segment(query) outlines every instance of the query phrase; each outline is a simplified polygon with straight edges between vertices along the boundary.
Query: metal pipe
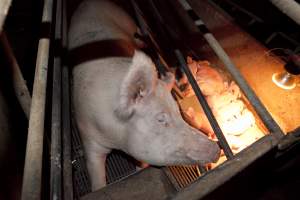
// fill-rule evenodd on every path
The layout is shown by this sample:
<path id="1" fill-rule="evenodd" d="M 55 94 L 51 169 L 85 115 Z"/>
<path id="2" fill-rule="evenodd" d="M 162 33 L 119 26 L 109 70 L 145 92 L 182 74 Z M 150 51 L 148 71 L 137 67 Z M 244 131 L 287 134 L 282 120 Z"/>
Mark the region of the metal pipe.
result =
<path id="1" fill-rule="evenodd" d="M 224 64 L 224 65 L 227 70 L 232 76 L 235 81 L 239 86 L 252 105 L 256 112 L 264 123 L 269 131 L 274 134 L 279 138 L 285 135 L 282 130 L 274 120 L 270 114 L 256 95 L 252 89 L 243 77 L 219 43 L 215 38 L 209 31 L 203 22 L 199 17 L 192 9 L 189 3 L 185 0 L 179 0 L 179 1 L 183 7 L 193 20 L 198 29 L 198 31 L 202 33 L 204 38 L 209 45 L 215 53 Z"/>
<path id="2" fill-rule="evenodd" d="M 62 16 L 62 0 L 57 0 L 56 6 L 55 27 L 54 57 L 53 68 L 53 74 L 52 97 L 52 101 L 51 136 L 51 142 L 50 161 L 51 159 L 50 168 L 50 200 L 58 200 L 62 199 L 62 160 L 61 155 L 62 157 L 61 124 L 61 73 L 61 42 L 62 32 L 61 28 Z"/>
<path id="3" fill-rule="evenodd" d="M 4 23 L 10 7 L 12 0 L 1 0 L 0 3 L 0 33 L 2 32 Z"/>
<path id="4" fill-rule="evenodd" d="M 62 77 L 62 104 L 63 108 L 62 121 L 63 130 L 62 128 L 63 142 L 63 183 L 64 199 L 73 200 L 73 177 L 72 156 L 72 147 L 71 124 L 71 115 L 70 117 L 71 112 L 70 91 L 70 76 L 69 68 L 66 62 L 66 52 L 68 44 L 67 31 L 67 15 L 68 17 L 67 8 L 67 0 L 62 0 L 62 47 L 63 49 L 62 54 L 63 58 Z"/>
<path id="5" fill-rule="evenodd" d="M 293 0 L 270 0 L 272 4 L 278 8 L 281 11 L 293 20 L 299 25 L 300 25 L 300 4 L 297 2 Z"/>
<path id="6" fill-rule="evenodd" d="M 30 115 L 31 97 L 29 91 L 27 87 L 26 82 L 24 79 L 18 63 L 11 47 L 5 32 L 3 31 L 0 38 L 2 44 L 4 48 L 5 53 L 10 65 L 11 69 L 13 84 L 15 94 L 23 110 L 28 120 Z"/>
<path id="7" fill-rule="evenodd" d="M 45 112 L 46 90 L 47 79 L 48 65 L 49 55 L 50 37 L 42 37 L 39 41 L 34 82 L 33 89 L 32 102 L 31 106 L 29 124 L 27 142 L 25 162 L 23 181 L 22 190 L 22 200 L 37 200 L 41 198 L 42 163 L 43 147 L 44 125 Z M 44 5 L 42 19 L 42 24 L 47 24 L 49 29 L 48 36 L 51 32 L 51 25 L 53 6 L 53 0 L 45 0 Z"/>
<path id="8" fill-rule="evenodd" d="M 231 160 L 229 160 L 215 168 L 215 169 L 208 172 L 195 182 L 178 192 L 174 198 L 171 199 L 178 200 L 197 200 L 202 198 L 229 180 L 235 175 L 240 172 L 256 160 L 275 147 L 278 143 L 278 139 L 273 135 L 267 135 L 254 143 L 252 146 L 245 149 L 238 154 Z"/>
<path id="9" fill-rule="evenodd" d="M 190 70 L 185 61 L 183 56 L 180 51 L 176 48 L 175 53 L 177 58 L 180 64 L 180 66 L 186 75 L 188 79 L 188 80 L 192 87 L 198 100 L 202 107 L 205 114 L 206 114 L 207 118 L 209 121 L 211 126 L 219 141 L 219 143 L 225 154 L 228 159 L 232 158 L 233 156 L 232 150 L 231 150 L 221 129 L 218 124 L 216 119 L 213 114 L 206 100 Z"/>
<path id="10" fill-rule="evenodd" d="M 72 159 L 71 157 L 72 153 L 71 144 L 71 135 L 70 114 L 70 91 L 69 84 L 70 86 L 69 74 L 69 70 L 67 66 L 63 64 L 62 73 L 62 124 L 63 146 L 63 183 L 64 199 L 68 199 L 72 200 L 73 198 L 73 190 L 72 169 Z"/>

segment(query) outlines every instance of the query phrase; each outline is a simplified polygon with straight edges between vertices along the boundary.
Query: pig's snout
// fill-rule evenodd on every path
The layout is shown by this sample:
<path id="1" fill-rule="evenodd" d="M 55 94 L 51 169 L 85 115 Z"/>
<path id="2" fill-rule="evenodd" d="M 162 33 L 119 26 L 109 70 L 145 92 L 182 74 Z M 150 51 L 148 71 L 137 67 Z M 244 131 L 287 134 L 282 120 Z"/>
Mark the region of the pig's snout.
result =
<path id="1" fill-rule="evenodd" d="M 204 144 L 202 143 L 200 147 L 199 145 L 199 148 L 192 149 L 191 148 L 187 154 L 188 157 L 193 160 L 198 161 L 202 164 L 205 164 L 218 161 L 218 160 L 220 156 L 220 149 L 217 143 L 212 141 L 208 141 Z"/>
<path id="2" fill-rule="evenodd" d="M 215 162 L 219 159 L 220 155 L 220 149 L 217 143 L 207 138 L 207 136 L 202 133 L 197 131 L 196 135 L 194 131 L 192 139 L 191 137 L 189 143 L 189 148 L 187 152 L 187 157 L 191 158 L 190 159 L 200 163 L 203 164 L 214 162 Z"/>

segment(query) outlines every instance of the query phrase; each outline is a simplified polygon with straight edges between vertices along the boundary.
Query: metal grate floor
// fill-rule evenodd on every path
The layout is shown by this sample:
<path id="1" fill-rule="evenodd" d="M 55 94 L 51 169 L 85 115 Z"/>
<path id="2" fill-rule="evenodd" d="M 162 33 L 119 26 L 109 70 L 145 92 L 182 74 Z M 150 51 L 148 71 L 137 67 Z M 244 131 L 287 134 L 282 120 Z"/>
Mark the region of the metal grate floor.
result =
<path id="1" fill-rule="evenodd" d="M 77 128 L 74 126 L 74 122 L 72 122 L 72 155 L 73 175 L 74 191 L 74 195 L 75 199 L 79 199 L 80 197 L 85 195 L 91 192 L 91 185 L 89 179 L 85 162 L 83 147 L 81 141 Z M 118 181 L 136 172 L 136 166 L 131 158 L 124 153 L 119 151 L 114 151 L 108 155 L 106 163 L 106 167 L 107 183 L 110 184 Z M 196 166 L 172 166 L 166 167 L 164 171 L 165 171 L 171 182 L 176 190 L 178 191 L 187 186 L 193 182 L 201 176 L 199 167 L 195 165 Z"/>

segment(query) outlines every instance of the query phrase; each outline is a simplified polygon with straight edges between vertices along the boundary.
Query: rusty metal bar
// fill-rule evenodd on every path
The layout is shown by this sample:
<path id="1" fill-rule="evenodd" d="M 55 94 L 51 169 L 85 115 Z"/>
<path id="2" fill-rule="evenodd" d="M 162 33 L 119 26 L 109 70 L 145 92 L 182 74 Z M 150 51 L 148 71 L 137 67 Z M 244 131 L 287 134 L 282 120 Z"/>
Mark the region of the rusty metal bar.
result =
<path id="1" fill-rule="evenodd" d="M 42 163 L 43 147 L 44 125 L 45 112 L 46 90 L 47 78 L 48 66 L 49 54 L 51 26 L 53 6 L 53 0 L 45 0 L 44 5 L 42 19 L 42 25 L 47 26 L 48 30 L 47 35 L 49 36 L 41 37 L 39 40 L 35 74 L 31 107 L 30 114 L 28 134 L 26 152 L 24 172 L 22 190 L 22 200 L 37 200 L 41 198 Z"/>
<path id="2" fill-rule="evenodd" d="M 56 7 L 55 25 L 54 46 L 53 76 L 52 95 L 52 108 L 51 131 L 51 142 L 50 161 L 51 159 L 50 168 L 50 200 L 61 200 L 62 198 L 62 152 L 61 117 L 61 111 L 62 107 L 61 102 L 61 58 L 61 50 L 62 46 L 61 41 L 62 33 L 62 29 L 61 25 L 62 21 L 62 0 L 57 0 Z"/>
<path id="3" fill-rule="evenodd" d="M 213 50 L 218 57 L 224 64 L 224 65 L 227 70 L 232 76 L 235 81 L 239 86 L 255 110 L 270 132 L 276 135 L 276 137 L 281 138 L 284 134 L 280 127 L 279 127 L 265 107 L 256 95 L 245 79 L 244 79 L 239 71 L 233 63 L 227 54 L 215 38 L 209 31 L 202 20 L 200 18 L 193 10 L 189 3 L 185 0 L 179 0 L 182 6 L 186 11 L 194 22 L 198 29 L 198 32 L 202 33 L 204 38 L 209 45 Z"/>
<path id="4" fill-rule="evenodd" d="M 21 106 L 23 111 L 28 119 L 29 119 L 31 102 L 31 97 L 25 81 L 24 79 L 18 63 L 11 47 L 5 32 L 3 31 L 0 35 L 0 39 L 4 49 L 5 53 L 10 65 L 12 76 L 14 91 L 17 98 Z"/>
<path id="5" fill-rule="evenodd" d="M 4 23 L 10 7 L 12 0 L 1 0 L 0 3 L 0 33 L 2 32 Z"/>
<path id="6" fill-rule="evenodd" d="M 195 182 L 190 185 L 177 193 L 173 200 L 196 200 L 200 199 L 214 190 L 223 184 L 230 179 L 239 172 L 246 168 L 250 164 L 268 152 L 272 149 L 278 144 L 278 140 L 275 136 L 270 134 L 264 137 L 257 141 L 249 147 L 245 149 L 238 154 L 232 159 L 220 165 L 213 170 L 208 172 Z"/>

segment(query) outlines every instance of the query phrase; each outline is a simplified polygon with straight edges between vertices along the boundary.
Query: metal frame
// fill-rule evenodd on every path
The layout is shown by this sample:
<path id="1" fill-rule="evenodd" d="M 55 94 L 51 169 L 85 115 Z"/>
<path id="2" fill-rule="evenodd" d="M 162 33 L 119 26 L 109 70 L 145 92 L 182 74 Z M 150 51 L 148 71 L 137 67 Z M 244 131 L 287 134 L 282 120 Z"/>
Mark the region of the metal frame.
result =
<path id="1" fill-rule="evenodd" d="M 63 166 L 62 161 L 62 101 L 61 103 L 62 97 L 62 76 L 61 78 L 62 73 L 61 71 L 62 59 L 61 54 L 62 50 L 62 46 L 61 42 L 62 38 L 62 29 L 61 25 L 62 21 L 62 0 L 57 0 L 55 11 L 56 9 L 55 20 L 54 46 L 53 71 L 52 94 L 52 108 L 51 131 L 51 140 L 50 161 L 51 159 L 50 168 L 50 199 L 55 199 L 59 200 L 62 199 L 62 192 L 63 194 L 62 186 L 62 182 L 63 178 L 62 169 Z"/>
<path id="2" fill-rule="evenodd" d="M 45 34 L 39 41 L 35 75 L 33 89 L 32 101 L 31 106 L 29 124 L 26 152 L 24 172 L 22 190 L 22 200 L 36 200 L 41 198 L 42 169 L 42 162 L 44 135 L 44 123 L 45 113 L 46 93 L 46 89 L 48 70 L 48 66 L 50 43 L 51 28 L 53 7 L 53 0 L 45 0 L 44 5 L 42 19 L 42 24 L 46 30 Z"/>
<path id="3" fill-rule="evenodd" d="M 177 193 L 175 199 L 198 199 L 204 196 L 228 180 L 267 152 L 274 148 L 278 143 L 279 139 L 284 136 L 283 132 L 268 112 L 250 87 L 235 66 L 218 42 L 208 30 L 201 20 L 192 9 L 190 5 L 186 3 L 185 7 L 184 7 L 188 14 L 193 20 L 198 29 L 190 28 L 194 31 L 203 33 L 203 37 L 215 53 L 224 64 L 226 68 L 240 87 L 268 129 L 271 134 L 262 138 L 238 154 L 234 156 L 233 155 L 230 148 L 226 148 L 227 142 L 222 132 L 217 128 L 219 127 L 198 85 L 186 64 L 183 56 L 179 49 L 173 46 L 175 45 L 172 41 L 177 39 L 171 37 L 175 35 L 170 33 L 172 31 L 164 21 L 153 1 L 154 0 L 150 0 L 150 7 L 152 7 L 154 15 L 157 15 L 156 19 L 160 25 L 169 35 L 171 39 L 169 42 L 172 51 L 174 51 L 181 68 L 187 77 L 202 107 L 219 139 L 220 145 L 224 150 L 226 157 L 230 159 L 213 170 L 206 173 L 194 183 Z M 164 167 L 164 171 L 168 174 L 170 174 L 170 169 Z M 175 177 L 169 176 L 172 182 L 176 182 Z M 169 1 L 170 4 L 176 3 L 173 1 Z"/>
<path id="4" fill-rule="evenodd" d="M 51 146 L 50 199 L 73 199 L 72 161 L 71 154 L 71 131 L 70 114 L 71 110 L 70 103 L 70 83 L 69 70 L 65 61 L 65 52 L 67 45 L 67 23 L 66 0 L 45 0 L 43 10 L 42 25 L 46 27 L 48 32 L 39 41 L 38 51 L 31 109 L 30 114 L 29 125 L 24 173 L 22 192 L 22 200 L 40 199 L 41 197 L 43 141 L 47 78 L 53 6 L 56 1 L 56 24 L 54 38 L 58 48 L 59 55 L 55 55 L 53 73 L 52 119 Z M 205 25 L 193 10 L 189 3 L 192 5 L 192 1 L 185 2 L 185 9 L 198 27 L 197 31 L 203 33 L 203 37 L 211 47 L 240 87 L 270 132 L 271 134 L 262 138 L 255 143 L 238 154 L 234 156 L 203 94 L 186 63 L 179 47 L 173 46 L 174 34 L 164 22 L 153 0 L 150 0 L 150 5 L 158 22 L 163 30 L 170 36 L 168 42 L 179 63 L 182 70 L 186 75 L 212 127 L 218 138 L 220 145 L 224 151 L 226 156 L 229 160 L 212 171 L 207 172 L 199 179 L 192 184 L 177 193 L 174 199 L 178 200 L 185 199 L 198 199 L 204 196 L 219 186 L 277 145 L 279 140 L 284 135 L 281 129 L 273 119 L 227 55 L 213 35 L 208 31 Z M 11 1 L 6 0 L 3 9 L 0 8 L 0 33 Z M 164 168 L 164 172 L 168 174 L 170 169 Z M 159 55 L 155 56 L 159 63 Z M 160 71 L 164 73 L 164 69 Z"/>

